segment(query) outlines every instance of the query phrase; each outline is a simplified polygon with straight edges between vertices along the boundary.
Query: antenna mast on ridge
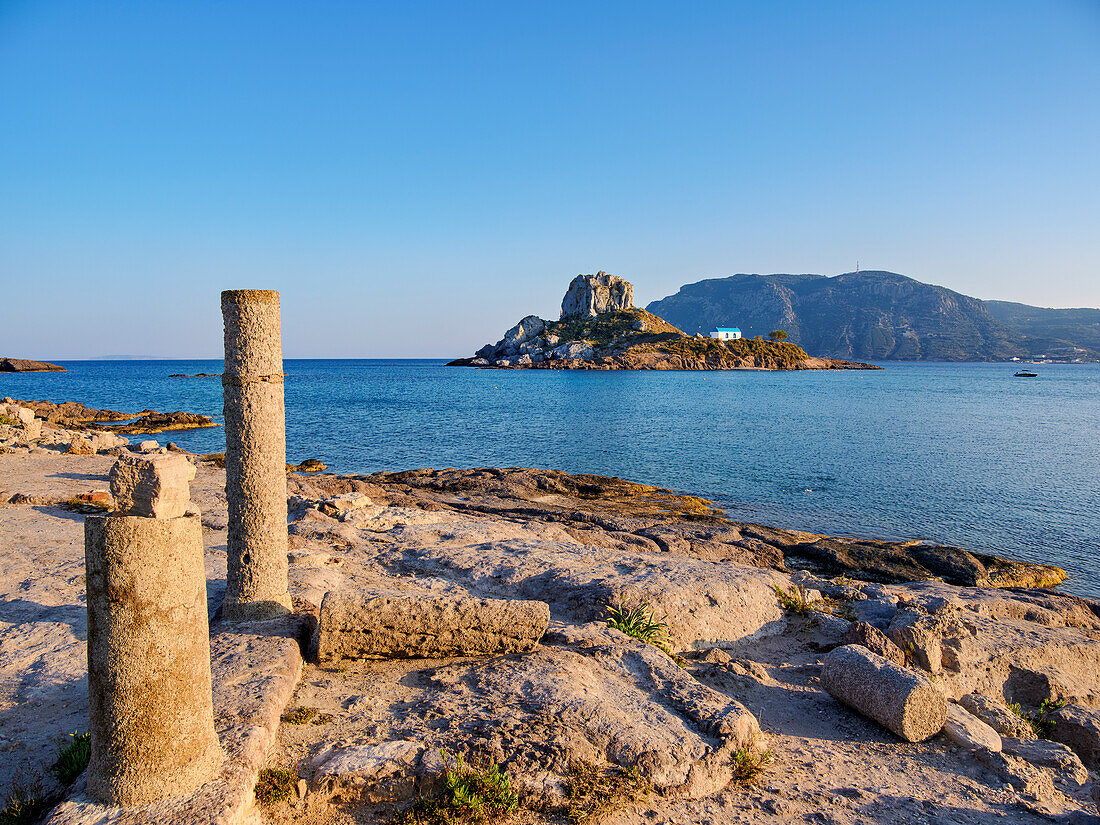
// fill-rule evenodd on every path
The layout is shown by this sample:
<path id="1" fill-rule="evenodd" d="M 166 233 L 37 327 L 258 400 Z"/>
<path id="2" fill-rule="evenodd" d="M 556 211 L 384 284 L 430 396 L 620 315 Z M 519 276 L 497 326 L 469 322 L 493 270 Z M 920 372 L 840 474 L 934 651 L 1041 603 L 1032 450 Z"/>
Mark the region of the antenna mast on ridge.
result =
<path id="1" fill-rule="evenodd" d="M 856 263 L 855 274 L 859 274 L 859 262 L 858 259 Z"/>

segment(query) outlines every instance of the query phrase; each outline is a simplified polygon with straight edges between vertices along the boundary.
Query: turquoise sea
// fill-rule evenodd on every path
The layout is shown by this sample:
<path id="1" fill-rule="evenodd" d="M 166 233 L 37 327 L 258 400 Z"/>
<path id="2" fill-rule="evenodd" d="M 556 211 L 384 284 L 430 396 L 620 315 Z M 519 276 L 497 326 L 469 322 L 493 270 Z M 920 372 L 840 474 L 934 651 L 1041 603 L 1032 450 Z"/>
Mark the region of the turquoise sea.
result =
<path id="1" fill-rule="evenodd" d="M 1100 365 L 1040 365 L 1037 379 L 1015 379 L 1013 365 L 889 363 L 884 371 L 822 372 L 636 372 L 492 371 L 449 367 L 431 360 L 287 360 L 286 367 L 288 459 L 319 458 L 339 473 L 424 467 L 531 466 L 597 473 L 662 485 L 714 499 L 735 519 L 856 537 L 930 540 L 1063 566 L 1072 574 L 1065 590 L 1100 598 Z M 126 411 L 183 409 L 221 419 L 221 387 L 219 379 L 171 379 L 170 373 L 221 372 L 216 361 L 66 361 L 67 373 L 0 374 L 0 397 L 70 401 Z M 222 452 L 225 436 L 220 428 L 160 435 L 194 451 Z"/>

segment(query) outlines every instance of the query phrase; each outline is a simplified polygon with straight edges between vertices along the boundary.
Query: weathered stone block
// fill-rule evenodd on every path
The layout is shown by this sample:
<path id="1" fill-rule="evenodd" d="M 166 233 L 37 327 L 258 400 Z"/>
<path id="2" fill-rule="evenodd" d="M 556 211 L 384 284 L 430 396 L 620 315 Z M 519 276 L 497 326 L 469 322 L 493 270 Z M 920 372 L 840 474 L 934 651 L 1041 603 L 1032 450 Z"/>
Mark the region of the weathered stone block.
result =
<path id="1" fill-rule="evenodd" d="M 915 672 L 898 666 L 858 645 L 847 645 L 835 649 L 826 656 L 821 681 L 824 688 L 836 699 L 887 728 L 906 740 L 914 742 L 928 739 L 942 729 L 947 717 L 947 701 L 937 687 Z"/>
<path id="2" fill-rule="evenodd" d="M 947 709 L 947 717 L 942 730 L 943 735 L 950 741 L 959 746 L 971 749 L 983 749 L 995 752 L 1002 751 L 1002 741 L 1000 735 L 990 726 L 958 704 L 949 703 Z"/>
<path id="3" fill-rule="evenodd" d="M 1034 730 L 1029 722 L 1013 712 L 1003 704 L 978 693 L 972 693 L 963 696 L 959 700 L 960 705 L 990 726 L 1002 736 L 1020 740 L 1032 740 L 1036 738 Z"/>
<path id="4" fill-rule="evenodd" d="M 1051 721 L 1050 739 L 1067 745 L 1074 750 L 1088 769 L 1100 772 L 1100 710 L 1072 705 L 1068 705 L 1052 714 Z"/>
<path id="5" fill-rule="evenodd" d="M 109 474 L 111 490 L 118 514 L 167 519 L 182 517 L 187 509 L 190 499 L 189 481 L 194 475 L 194 467 L 184 456 L 177 454 L 159 454 L 145 455 L 129 454 L 120 456 L 111 469 Z"/>
<path id="6" fill-rule="evenodd" d="M 438 658 L 452 656 L 514 653 L 533 650 L 549 625 L 549 606 L 544 602 L 453 597 L 397 596 L 328 592 L 322 603 L 317 634 L 318 659 L 323 662 L 366 657 L 399 658 L 415 657 Z"/>
<path id="7" fill-rule="evenodd" d="M 876 654 L 901 667 L 907 666 L 905 653 L 883 632 L 866 622 L 856 621 L 851 624 L 844 637 L 844 643 L 861 645 Z"/>

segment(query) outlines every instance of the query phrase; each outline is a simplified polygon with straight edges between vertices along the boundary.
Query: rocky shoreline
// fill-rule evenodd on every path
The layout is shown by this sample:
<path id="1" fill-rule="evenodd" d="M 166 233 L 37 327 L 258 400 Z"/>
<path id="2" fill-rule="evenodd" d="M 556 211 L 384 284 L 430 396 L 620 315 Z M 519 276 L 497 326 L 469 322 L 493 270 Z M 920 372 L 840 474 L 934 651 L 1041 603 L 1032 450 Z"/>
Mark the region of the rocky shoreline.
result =
<path id="1" fill-rule="evenodd" d="M 562 301 L 561 320 L 552 323 L 533 315 L 523 318 L 495 344 L 488 344 L 471 357 L 452 360 L 448 365 L 500 369 L 629 370 L 829 370 L 844 369 L 877 370 L 881 366 L 809 356 L 803 349 L 786 341 L 754 339 L 718 340 L 700 334 L 691 337 L 662 319 L 632 305 L 633 287 L 629 282 L 601 271 L 595 275 L 577 275 Z"/>
<path id="2" fill-rule="evenodd" d="M 399 602 L 433 617 L 464 610 L 520 610 L 530 625 L 524 641 L 475 655 L 438 646 L 448 626 L 421 640 L 397 626 L 364 649 L 353 635 L 325 648 L 325 662 L 310 645 L 284 647 L 248 665 L 278 678 L 277 689 L 229 663 L 285 639 L 257 625 L 231 633 L 215 623 L 214 691 L 223 745 L 249 765 L 226 781 L 246 795 L 261 767 L 291 772 L 289 797 L 216 821 L 327 824 L 391 820 L 440 775 L 439 752 L 502 767 L 520 798 L 517 822 L 698 823 L 779 823 L 1094 822 L 1100 751 L 1100 604 L 1038 586 L 1064 576 L 1057 568 L 1013 562 L 954 548 L 845 539 L 734 522 L 705 499 L 619 479 L 524 468 L 487 468 L 288 476 L 290 589 L 300 621 L 317 628 L 329 593 L 353 599 L 345 615 L 378 615 Z M 119 446 L 88 456 L 67 450 L 88 433 L 51 427 L 47 444 L 20 418 L 0 463 L 0 593 L 0 748 L 0 793 L 30 771 L 46 782 L 60 736 L 86 728 L 82 506 L 110 506 L 106 478 Z M 225 591 L 227 511 L 224 470 L 205 457 L 188 455 L 195 467 L 191 499 L 201 514 L 211 614 Z M 882 696 L 909 684 L 930 698 L 930 739 L 884 705 L 865 705 L 860 689 Z M 649 644 L 607 624 L 620 606 L 643 611 L 658 627 Z M 266 702 L 256 747 L 242 749 L 247 700 Z M 85 823 L 77 789 L 49 822 Z M 854 694 L 842 680 L 868 663 L 872 666 Z M 190 821 L 185 810 L 147 814 L 159 822 Z M 577 790 L 594 777 L 600 791 Z"/>

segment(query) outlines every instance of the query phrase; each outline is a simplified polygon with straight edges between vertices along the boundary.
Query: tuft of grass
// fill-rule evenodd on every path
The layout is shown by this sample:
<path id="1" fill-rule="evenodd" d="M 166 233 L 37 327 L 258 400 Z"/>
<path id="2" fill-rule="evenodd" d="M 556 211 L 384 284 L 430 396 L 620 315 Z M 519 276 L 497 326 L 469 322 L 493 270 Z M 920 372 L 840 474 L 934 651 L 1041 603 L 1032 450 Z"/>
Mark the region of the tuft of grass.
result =
<path id="1" fill-rule="evenodd" d="M 506 773 L 495 762 L 482 767 L 467 764 L 460 754 L 454 758 L 454 767 L 447 769 L 442 788 L 433 796 L 420 798 L 396 820 L 407 825 L 456 825 L 460 823 L 488 823 L 505 820 L 517 809 L 519 802 Z"/>
<path id="2" fill-rule="evenodd" d="M 19 420 L 5 414 L 0 414 L 0 425 L 17 426 L 21 426 L 22 422 Z"/>
<path id="3" fill-rule="evenodd" d="M 788 611 L 803 616 L 808 615 L 813 611 L 813 607 L 807 596 L 806 588 L 802 585 L 795 585 L 789 592 L 777 584 L 773 584 L 773 588 L 782 607 Z"/>
<path id="4" fill-rule="evenodd" d="M 1066 700 L 1056 700 L 1044 699 L 1036 711 L 1027 711 L 1017 702 L 1007 704 L 1009 710 L 1029 724 L 1037 737 L 1042 738 L 1049 738 L 1053 724 L 1051 717 L 1054 713 L 1066 706 Z"/>
<path id="5" fill-rule="evenodd" d="M 290 799 L 298 777 L 288 770 L 279 768 L 267 768 L 260 771 L 259 777 L 254 791 L 257 802 L 264 806 L 270 806 Z"/>
<path id="6" fill-rule="evenodd" d="M 51 800 L 41 796 L 37 788 L 33 789 L 25 788 L 20 786 L 13 789 L 5 801 L 5 806 L 0 812 L 0 825 L 32 825 L 40 819 L 47 811 L 51 804 Z"/>
<path id="7" fill-rule="evenodd" d="M 734 756 L 735 775 L 738 780 L 748 783 L 754 782 L 774 760 L 774 752 L 770 749 L 760 751 L 755 739 L 747 745 L 735 751 Z"/>
<path id="8" fill-rule="evenodd" d="M 281 720 L 286 723 L 296 725 L 304 725 L 318 715 L 319 712 L 317 708 L 305 706 L 300 706 L 288 711 L 281 716 Z"/>
<path id="9" fill-rule="evenodd" d="M 647 601 L 643 601 L 633 607 L 629 607 L 621 600 L 607 607 L 608 615 L 606 623 L 608 627 L 618 630 L 633 638 L 656 646 L 668 652 L 667 641 L 669 626 L 665 620 L 668 617 L 657 618 L 653 609 Z"/>
<path id="10" fill-rule="evenodd" d="M 62 785 L 68 786 L 74 782 L 86 768 L 90 757 L 90 733 L 70 733 L 71 741 L 59 747 L 59 751 L 57 760 L 50 770 Z"/>
<path id="11" fill-rule="evenodd" d="M 579 825 L 596 822 L 624 801 L 647 795 L 651 789 L 648 783 L 641 776 L 636 767 L 626 769 L 613 765 L 602 767 L 586 761 L 572 762 L 566 785 L 566 793 L 568 801 L 567 821 Z"/>

